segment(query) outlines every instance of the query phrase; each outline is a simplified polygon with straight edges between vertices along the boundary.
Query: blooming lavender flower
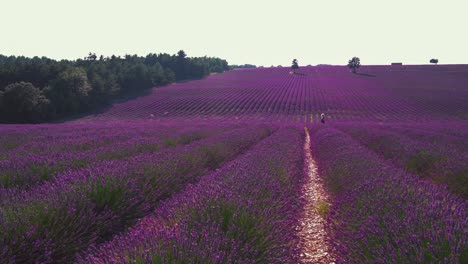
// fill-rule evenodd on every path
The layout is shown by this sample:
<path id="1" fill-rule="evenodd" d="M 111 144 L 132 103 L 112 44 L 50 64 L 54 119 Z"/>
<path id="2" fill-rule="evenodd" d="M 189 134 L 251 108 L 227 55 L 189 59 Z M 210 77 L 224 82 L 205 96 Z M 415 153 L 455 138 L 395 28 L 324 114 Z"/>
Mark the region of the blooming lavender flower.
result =
<path id="1" fill-rule="evenodd" d="M 21 188 L 30 187 L 53 178 L 64 171 L 92 166 L 93 162 L 105 160 L 117 160 L 148 152 L 157 152 L 167 147 L 171 147 L 181 144 L 187 144 L 193 141 L 237 127 L 233 126 L 204 127 L 199 125 L 187 127 L 181 125 L 167 124 L 160 126 L 156 126 L 146 123 L 139 123 L 125 126 L 121 124 L 116 126 L 89 123 L 84 126 L 82 124 L 75 126 L 78 131 L 84 127 L 85 132 L 68 135 L 70 127 L 53 129 L 53 133 L 44 134 L 39 132 L 34 141 L 8 153 L 8 157 L 0 161 L 0 187 L 8 188 L 15 187 Z"/>
<path id="2" fill-rule="evenodd" d="M 448 185 L 451 191 L 468 199 L 468 149 L 462 146 L 462 138 L 437 133 L 436 140 L 431 135 L 433 129 L 426 123 L 427 129 L 425 133 L 421 132 L 417 133 L 418 129 L 405 125 L 406 129 L 400 127 L 401 124 L 391 124 L 383 125 L 355 123 L 349 123 L 341 125 L 337 125 L 341 130 L 348 133 L 357 140 L 394 164 L 420 177 Z M 408 130 L 413 132 L 411 137 L 404 135 L 408 134 Z M 421 125 L 413 125 L 418 127 Z"/>
<path id="3" fill-rule="evenodd" d="M 331 128 L 317 130 L 312 138 L 314 152 L 318 162 L 321 174 L 334 197 L 328 220 L 328 227 L 333 237 L 332 241 L 339 252 L 339 261 L 355 263 L 455 263 L 462 262 L 468 245 L 466 225 L 468 226 L 467 201 L 452 194 L 442 186 L 433 184 L 420 179 L 386 161 L 342 132 Z"/>
<path id="4" fill-rule="evenodd" d="M 76 253 L 94 243 L 100 243 L 110 238 L 150 212 L 159 202 L 179 191 L 187 184 L 197 182 L 202 175 L 218 167 L 224 162 L 231 159 L 261 139 L 269 135 L 272 130 L 265 126 L 250 126 L 229 131 L 186 145 L 181 145 L 162 152 L 141 154 L 125 160 L 101 162 L 90 168 L 70 172 L 54 180 L 27 191 L 5 190 L 7 198 L 0 207 L 0 239 L 2 246 L 7 248 L 0 259 L 22 262 L 28 262 L 38 260 L 42 262 L 57 262 L 70 261 Z"/>
<path id="5" fill-rule="evenodd" d="M 283 128 L 237 159 L 227 164 L 219 171 L 209 174 L 196 184 L 190 186 L 164 203 L 155 210 L 154 214 L 143 219 L 126 234 L 116 237 L 110 242 L 90 250 L 88 255 L 82 256 L 79 262 L 106 263 L 112 261 L 130 263 L 135 261 L 150 262 L 227 263 L 292 263 L 291 246 L 289 242 L 294 240 L 292 229 L 297 218 L 299 207 L 298 191 L 303 178 L 301 149 L 303 138 L 299 129 L 293 128 Z"/>

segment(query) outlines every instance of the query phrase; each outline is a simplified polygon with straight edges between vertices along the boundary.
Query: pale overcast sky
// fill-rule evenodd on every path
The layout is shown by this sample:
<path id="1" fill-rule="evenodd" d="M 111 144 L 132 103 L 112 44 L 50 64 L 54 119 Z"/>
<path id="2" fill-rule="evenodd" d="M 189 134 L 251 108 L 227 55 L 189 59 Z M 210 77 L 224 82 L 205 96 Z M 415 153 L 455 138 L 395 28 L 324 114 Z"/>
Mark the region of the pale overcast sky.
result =
<path id="1" fill-rule="evenodd" d="M 345 64 L 350 57 L 359 56 L 363 64 L 387 64 L 391 62 L 401 62 L 409 64 L 423 64 L 433 57 L 439 59 L 440 63 L 468 63 L 468 39 L 467 35 L 468 17 L 468 0 L 391 0 L 387 1 L 373 0 L 290 0 L 286 1 L 264 0 L 124 0 L 0 0 L 0 55 L 46 56 L 57 59 L 73 59 L 86 56 L 89 51 L 106 55 L 145 54 L 163 52 L 174 53 L 183 48 L 189 56 L 216 56 L 227 59 L 230 64 L 289 65 L 293 58 L 297 58 L 300 64 Z"/>

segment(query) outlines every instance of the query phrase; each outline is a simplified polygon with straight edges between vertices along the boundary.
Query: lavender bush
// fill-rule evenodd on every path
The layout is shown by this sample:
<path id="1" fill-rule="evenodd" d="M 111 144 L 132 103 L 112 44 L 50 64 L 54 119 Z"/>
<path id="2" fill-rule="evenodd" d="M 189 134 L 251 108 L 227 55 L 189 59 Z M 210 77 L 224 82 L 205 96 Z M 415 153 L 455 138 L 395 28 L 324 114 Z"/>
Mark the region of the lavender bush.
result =
<path id="1" fill-rule="evenodd" d="M 157 208 L 153 215 L 142 220 L 126 234 L 118 237 L 110 242 L 91 250 L 87 255 L 82 256 L 79 262 L 86 263 L 135 263 L 288 263 L 292 263 L 292 241 L 294 241 L 294 226 L 300 206 L 298 190 L 303 179 L 302 148 L 303 138 L 299 129 L 291 128 L 283 128 L 237 159 L 229 163 L 220 170 L 206 176 L 198 183 L 189 187 L 183 192 L 178 194 Z"/>
<path id="2" fill-rule="evenodd" d="M 461 140 L 457 138 L 453 139 L 450 135 L 437 134 L 436 140 L 431 140 L 431 133 L 427 132 L 423 135 L 411 138 L 405 136 L 404 131 L 392 132 L 391 130 L 382 128 L 378 125 L 357 123 L 349 123 L 345 125 L 338 125 L 339 128 L 346 132 L 369 148 L 385 158 L 390 160 L 396 165 L 405 169 L 409 172 L 417 175 L 423 178 L 428 178 L 436 182 L 447 184 L 450 189 L 455 193 L 460 195 L 466 199 L 468 196 L 468 151 L 464 151 L 462 146 L 458 148 L 454 146 Z M 394 124 L 392 128 L 399 128 L 398 124 Z M 409 129 L 413 131 L 416 129 Z"/>
<path id="3" fill-rule="evenodd" d="M 49 180 L 64 171 L 92 166 L 92 162 L 107 160 L 117 160 L 147 152 L 154 153 L 168 147 L 173 147 L 179 144 L 187 144 L 193 141 L 230 129 L 230 126 L 212 127 L 201 127 L 196 125 L 191 127 L 169 126 L 153 126 L 149 124 L 141 124 L 128 127 L 104 126 L 90 123 L 85 126 L 88 131 L 82 134 L 77 133 L 66 137 L 62 128 L 54 129 L 51 134 L 37 136 L 32 144 L 27 144 L 8 153 L 8 158 L 0 162 L 0 188 L 19 187 L 25 187 Z M 75 128 L 79 129 L 84 126 Z"/>
<path id="4" fill-rule="evenodd" d="M 332 236 L 332 241 L 339 253 L 342 262 L 361 263 L 458 263 L 466 261 L 468 243 L 466 226 L 468 226 L 467 201 L 450 194 L 447 189 L 422 181 L 387 162 L 340 131 L 329 128 L 318 130 L 313 136 L 312 147 L 318 162 L 321 174 L 328 188 L 335 196 L 328 220 L 328 227 Z"/>
<path id="5" fill-rule="evenodd" d="M 184 146 L 176 147 L 160 153 L 139 155 L 127 160 L 102 162 L 89 169 L 74 171 L 29 191 L 5 190 L 7 199 L 0 208 L 0 241 L 3 246 L 0 259 L 22 262 L 60 262 L 73 260 L 73 255 L 93 243 L 104 241 L 145 215 L 161 200 L 169 197 L 174 193 L 182 189 L 186 184 L 196 182 L 200 176 L 218 167 L 225 161 L 231 159 L 271 133 L 270 128 L 263 126 L 251 126 L 251 127 L 230 131 Z"/>

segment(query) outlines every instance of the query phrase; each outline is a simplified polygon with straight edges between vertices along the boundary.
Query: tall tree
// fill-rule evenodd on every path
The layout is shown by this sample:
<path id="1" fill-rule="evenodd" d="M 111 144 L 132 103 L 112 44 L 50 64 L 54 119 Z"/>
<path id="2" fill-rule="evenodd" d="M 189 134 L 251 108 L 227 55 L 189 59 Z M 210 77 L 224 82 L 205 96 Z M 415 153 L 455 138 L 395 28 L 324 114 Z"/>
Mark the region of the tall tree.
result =
<path id="1" fill-rule="evenodd" d="M 175 70 L 177 79 L 182 80 L 182 79 L 186 79 L 188 78 L 187 73 L 187 61 L 186 57 L 187 57 L 186 53 L 182 50 L 180 50 L 177 54 L 177 65 Z M 189 61 L 188 61 L 189 63 L 191 62 Z"/>
<path id="2" fill-rule="evenodd" d="M 291 68 L 294 70 L 299 69 L 299 67 L 297 59 L 293 59 Z"/>
<path id="3" fill-rule="evenodd" d="M 92 61 L 96 61 L 97 57 L 98 56 L 94 53 L 89 52 L 88 57 L 87 55 L 86 60 Z"/>
<path id="4" fill-rule="evenodd" d="M 179 50 L 177 54 L 178 59 L 181 59 L 182 60 L 186 58 L 187 57 L 186 53 L 182 50 Z"/>
<path id="5" fill-rule="evenodd" d="M 360 61 L 361 60 L 357 57 L 353 57 L 352 59 L 348 61 L 348 65 L 347 66 L 352 69 L 352 72 L 355 73 L 356 73 L 358 68 L 361 66 Z"/>
<path id="6" fill-rule="evenodd" d="M 82 68 L 71 68 L 60 74 L 58 78 L 53 82 L 51 86 L 45 89 L 48 98 L 50 98 L 58 113 L 75 113 L 81 110 L 85 103 L 88 95 L 92 88 L 88 80 L 86 71 Z"/>

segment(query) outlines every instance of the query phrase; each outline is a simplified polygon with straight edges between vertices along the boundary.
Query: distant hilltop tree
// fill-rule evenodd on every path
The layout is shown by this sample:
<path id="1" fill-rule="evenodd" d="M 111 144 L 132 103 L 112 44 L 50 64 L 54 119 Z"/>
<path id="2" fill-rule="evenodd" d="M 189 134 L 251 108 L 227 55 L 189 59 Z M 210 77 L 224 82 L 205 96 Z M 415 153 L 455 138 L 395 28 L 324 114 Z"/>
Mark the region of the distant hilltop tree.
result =
<path id="1" fill-rule="evenodd" d="M 357 72 L 357 68 L 359 68 L 361 66 L 360 61 L 361 60 L 357 57 L 353 57 L 352 59 L 348 61 L 348 65 L 347 66 L 352 69 L 352 72 L 355 73 Z"/>
<path id="2" fill-rule="evenodd" d="M 292 67 L 293 71 L 297 69 L 299 69 L 299 67 L 297 59 L 293 59 L 291 69 Z"/>
<path id="3" fill-rule="evenodd" d="M 434 58 L 430 60 L 430 63 L 435 64 L 439 63 L 438 62 L 438 59 L 434 59 Z"/>

